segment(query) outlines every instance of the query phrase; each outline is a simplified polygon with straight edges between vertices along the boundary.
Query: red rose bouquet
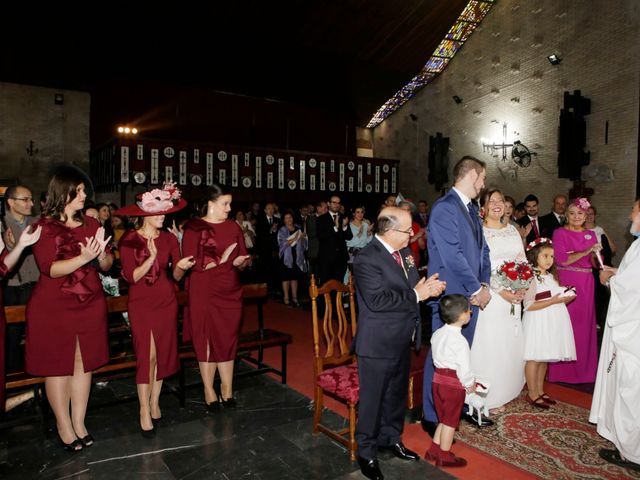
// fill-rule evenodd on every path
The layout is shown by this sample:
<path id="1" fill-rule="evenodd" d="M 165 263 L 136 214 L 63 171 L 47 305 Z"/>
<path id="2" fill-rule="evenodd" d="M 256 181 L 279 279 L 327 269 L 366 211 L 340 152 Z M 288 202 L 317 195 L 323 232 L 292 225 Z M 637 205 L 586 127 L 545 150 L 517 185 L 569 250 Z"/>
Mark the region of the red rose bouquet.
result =
<path id="1" fill-rule="evenodd" d="M 534 277 L 534 273 L 530 265 L 525 261 L 506 261 L 497 270 L 496 272 L 502 286 L 506 289 L 515 292 L 528 289 Z M 515 314 L 514 306 L 512 303 L 511 308 L 511 314 Z"/>

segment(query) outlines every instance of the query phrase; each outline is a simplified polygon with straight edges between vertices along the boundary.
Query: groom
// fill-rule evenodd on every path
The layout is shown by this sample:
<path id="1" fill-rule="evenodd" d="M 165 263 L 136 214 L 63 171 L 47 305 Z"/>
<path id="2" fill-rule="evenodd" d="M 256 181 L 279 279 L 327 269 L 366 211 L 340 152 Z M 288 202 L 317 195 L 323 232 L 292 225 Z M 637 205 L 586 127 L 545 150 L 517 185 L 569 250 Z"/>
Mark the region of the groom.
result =
<path id="1" fill-rule="evenodd" d="M 471 322 L 461 331 L 471 346 L 473 340 L 479 309 L 483 309 L 491 299 L 488 284 L 491 270 L 488 245 L 484 239 L 478 208 L 472 200 L 476 199 L 484 187 L 486 172 L 485 163 L 471 156 L 464 156 L 453 168 L 454 187 L 434 204 L 428 226 L 428 245 L 429 261 L 428 270 L 430 274 L 439 274 L 439 279 L 446 282 L 445 294 L 462 294 L 469 298 L 472 306 Z M 432 398 L 432 381 L 434 370 L 431 352 L 430 351 L 425 362 L 423 392 L 423 427 L 432 437 L 438 422 Z M 439 329 L 443 324 L 439 316 L 438 301 L 431 303 L 432 311 L 432 331 Z M 482 418 L 482 426 L 493 424 L 490 420 Z M 477 424 L 469 415 L 466 419 Z"/>

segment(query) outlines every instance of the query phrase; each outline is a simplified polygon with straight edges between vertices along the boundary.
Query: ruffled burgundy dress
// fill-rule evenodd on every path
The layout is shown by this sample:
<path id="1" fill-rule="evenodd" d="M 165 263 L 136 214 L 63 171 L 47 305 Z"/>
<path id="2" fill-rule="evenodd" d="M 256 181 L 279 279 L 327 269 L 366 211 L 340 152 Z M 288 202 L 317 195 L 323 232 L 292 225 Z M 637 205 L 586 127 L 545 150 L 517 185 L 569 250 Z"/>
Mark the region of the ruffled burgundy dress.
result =
<path id="1" fill-rule="evenodd" d="M 0 289 L 0 412 L 4 412 L 5 406 L 5 349 L 6 321 L 2 296 L 2 289 Z M 5 247 L 0 254 L 0 278 L 4 278 L 8 274 L 8 269 L 5 264 L 4 260 L 8 253 L 8 251 Z"/>
<path id="2" fill-rule="evenodd" d="M 196 261 L 188 280 L 189 304 L 185 316 L 183 330 L 183 341 L 192 341 L 199 362 L 223 362 L 235 359 L 242 314 L 242 288 L 240 283 L 238 269 L 232 265 L 233 259 L 247 254 L 242 231 L 236 222 L 229 220 L 215 224 L 199 219 L 194 219 L 185 224 L 182 246 L 184 256 L 193 256 Z M 227 262 L 205 271 L 205 266 L 212 261 L 218 263 L 223 252 L 234 242 L 238 245 Z M 207 359 L 207 346 L 211 348 Z"/>
<path id="3" fill-rule="evenodd" d="M 95 260 L 84 265 L 70 274 L 59 278 L 50 277 L 51 264 L 56 261 L 70 259 L 80 254 L 80 243 L 86 243 L 85 238 L 94 236 L 100 226 L 97 220 L 85 217 L 85 224 L 72 229 L 60 221 L 43 217 L 35 225 L 42 225 L 41 239 L 31 247 L 41 274 L 26 307 L 26 369 L 31 375 L 46 376 L 68 376 L 73 374 L 76 340 L 79 344 L 85 372 L 93 371 L 109 361 L 108 344 L 107 307 Z"/>
<path id="4" fill-rule="evenodd" d="M 177 318 L 178 310 L 175 283 L 168 273 L 168 263 L 175 265 L 181 258 L 179 245 L 175 235 L 163 231 L 155 240 L 157 252 L 156 260 L 148 273 L 137 282 L 133 282 L 133 271 L 150 256 L 147 246 L 147 240 L 133 229 L 124 234 L 119 243 L 122 274 L 129 284 L 128 309 L 136 356 L 136 384 L 149 384 L 151 334 L 156 347 L 157 367 L 156 379 L 160 380 L 177 372 L 179 368 L 177 337 Z"/>

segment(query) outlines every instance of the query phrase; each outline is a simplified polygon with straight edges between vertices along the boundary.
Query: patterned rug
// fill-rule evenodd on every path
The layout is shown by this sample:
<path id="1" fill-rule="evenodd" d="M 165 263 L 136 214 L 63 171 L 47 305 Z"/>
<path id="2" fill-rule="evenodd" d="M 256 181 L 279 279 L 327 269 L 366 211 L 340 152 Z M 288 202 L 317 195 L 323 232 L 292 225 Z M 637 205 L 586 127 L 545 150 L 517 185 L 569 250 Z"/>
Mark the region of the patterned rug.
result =
<path id="1" fill-rule="evenodd" d="M 508 404 L 503 412 L 494 415 L 490 418 L 495 421 L 495 427 L 478 429 L 462 421 L 456 436 L 469 445 L 542 478 L 556 480 L 591 479 L 640 479 L 640 472 L 624 469 L 604 461 L 599 457 L 598 452 L 600 448 L 614 448 L 611 443 L 599 436 L 594 425 L 588 423 L 588 410 L 562 402 L 545 411 L 535 408 L 524 401 L 524 395 Z"/>

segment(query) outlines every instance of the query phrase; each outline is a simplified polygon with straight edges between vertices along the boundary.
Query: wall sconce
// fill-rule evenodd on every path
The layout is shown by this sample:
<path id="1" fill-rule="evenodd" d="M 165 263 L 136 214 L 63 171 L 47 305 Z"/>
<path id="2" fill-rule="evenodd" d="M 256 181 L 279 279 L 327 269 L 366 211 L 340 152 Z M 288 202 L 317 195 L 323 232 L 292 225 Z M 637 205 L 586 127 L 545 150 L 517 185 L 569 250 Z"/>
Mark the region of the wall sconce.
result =
<path id="1" fill-rule="evenodd" d="M 555 53 L 550 55 L 547 58 L 549 62 L 553 65 L 558 65 L 562 60 L 558 54 Z"/>
<path id="2" fill-rule="evenodd" d="M 26 153 L 27 153 L 29 157 L 33 157 L 34 155 L 38 153 L 39 150 L 36 148 L 35 147 L 33 140 L 30 140 L 30 141 L 26 149 Z"/>
<path id="3" fill-rule="evenodd" d="M 138 131 L 138 129 L 134 127 L 124 126 L 120 126 L 117 128 L 117 132 L 122 135 L 122 134 L 127 135 L 137 135 Z"/>

